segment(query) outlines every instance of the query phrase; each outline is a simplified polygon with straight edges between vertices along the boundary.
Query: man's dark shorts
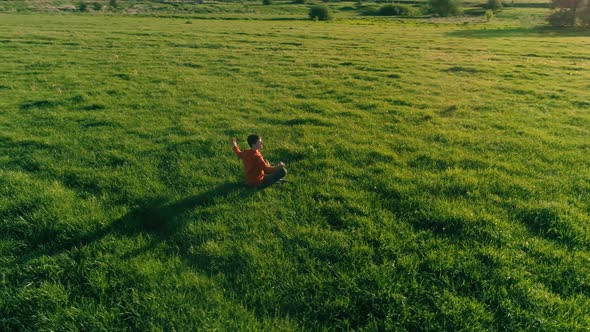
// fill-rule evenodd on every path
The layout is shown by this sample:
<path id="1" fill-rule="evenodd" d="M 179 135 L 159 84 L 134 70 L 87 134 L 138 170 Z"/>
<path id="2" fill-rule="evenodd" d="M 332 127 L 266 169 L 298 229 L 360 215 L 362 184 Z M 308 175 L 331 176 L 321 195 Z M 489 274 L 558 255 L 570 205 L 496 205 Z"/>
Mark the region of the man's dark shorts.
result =
<path id="1" fill-rule="evenodd" d="M 276 183 L 284 177 L 286 176 L 287 172 L 286 168 L 282 167 L 277 167 L 277 168 L 274 172 L 267 175 L 265 175 L 261 188 L 267 187 L 271 185 Z"/>

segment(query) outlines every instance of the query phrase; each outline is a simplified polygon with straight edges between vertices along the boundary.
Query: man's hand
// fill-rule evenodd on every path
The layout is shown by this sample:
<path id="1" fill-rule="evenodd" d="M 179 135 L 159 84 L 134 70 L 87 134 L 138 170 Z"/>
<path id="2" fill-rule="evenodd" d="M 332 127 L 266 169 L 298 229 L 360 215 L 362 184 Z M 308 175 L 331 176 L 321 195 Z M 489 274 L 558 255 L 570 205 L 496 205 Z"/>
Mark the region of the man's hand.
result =
<path id="1" fill-rule="evenodd" d="M 235 137 L 231 139 L 231 141 L 232 147 L 236 147 L 237 145 L 236 139 Z"/>

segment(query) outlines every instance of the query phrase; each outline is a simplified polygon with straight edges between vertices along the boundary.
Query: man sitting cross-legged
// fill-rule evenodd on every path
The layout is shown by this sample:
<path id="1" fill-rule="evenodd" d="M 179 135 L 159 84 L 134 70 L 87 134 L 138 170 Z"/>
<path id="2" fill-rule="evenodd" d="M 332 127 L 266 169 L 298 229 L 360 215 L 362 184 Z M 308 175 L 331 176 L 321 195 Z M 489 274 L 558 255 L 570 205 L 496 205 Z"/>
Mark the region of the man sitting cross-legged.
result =
<path id="1" fill-rule="evenodd" d="M 272 166 L 264 159 L 259 150 L 263 148 L 262 138 L 254 134 L 250 134 L 247 139 L 250 149 L 241 151 L 236 142 L 236 138 L 232 138 L 232 147 L 237 156 L 243 161 L 244 167 L 245 181 L 247 185 L 258 187 L 266 187 L 275 183 L 282 179 L 287 173 L 284 162 L 279 162 L 276 166 Z"/>

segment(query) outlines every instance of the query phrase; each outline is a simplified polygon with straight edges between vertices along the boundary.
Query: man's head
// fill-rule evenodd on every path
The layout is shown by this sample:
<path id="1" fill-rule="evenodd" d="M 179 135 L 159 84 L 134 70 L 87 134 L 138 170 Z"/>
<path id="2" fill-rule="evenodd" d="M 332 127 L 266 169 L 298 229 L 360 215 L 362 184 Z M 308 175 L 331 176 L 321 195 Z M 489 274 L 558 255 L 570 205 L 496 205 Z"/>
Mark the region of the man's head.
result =
<path id="1" fill-rule="evenodd" d="M 262 138 L 259 136 L 255 134 L 250 134 L 247 139 L 248 143 L 252 149 L 257 150 L 262 149 Z"/>

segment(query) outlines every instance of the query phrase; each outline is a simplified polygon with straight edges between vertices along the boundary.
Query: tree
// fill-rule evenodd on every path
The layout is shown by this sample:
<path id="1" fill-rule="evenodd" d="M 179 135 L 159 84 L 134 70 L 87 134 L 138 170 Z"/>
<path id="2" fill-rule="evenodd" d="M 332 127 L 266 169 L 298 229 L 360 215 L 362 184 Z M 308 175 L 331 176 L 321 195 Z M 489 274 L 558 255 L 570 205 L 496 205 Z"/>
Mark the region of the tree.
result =
<path id="1" fill-rule="evenodd" d="M 583 26 L 587 26 L 586 27 L 590 26 L 590 5 L 587 4 L 585 8 L 582 10 L 580 12 L 581 19 Z"/>
<path id="2" fill-rule="evenodd" d="M 458 15 L 462 13 L 460 6 L 459 0 L 429 0 L 429 11 L 434 14 L 443 17 Z"/>
<path id="3" fill-rule="evenodd" d="M 576 27 L 578 19 L 581 19 L 583 25 L 587 25 L 588 20 L 587 16 L 588 8 L 588 0 L 552 0 L 552 7 L 559 10 L 552 13 L 546 20 L 553 26 L 568 26 Z"/>
<path id="4" fill-rule="evenodd" d="M 397 4 L 387 4 L 378 9 L 378 15 L 385 16 L 406 16 L 411 15 L 415 12 L 411 6 L 403 4 L 399 4 L 395 3 Z"/>
<path id="5" fill-rule="evenodd" d="M 501 9 L 503 8 L 503 4 L 501 0 L 488 0 L 486 6 L 486 8 L 492 10 L 493 12 L 497 12 Z"/>
<path id="6" fill-rule="evenodd" d="M 332 13 L 328 6 L 324 5 L 314 5 L 310 7 L 309 14 L 309 15 L 312 20 L 318 20 L 325 21 L 330 20 L 333 18 Z"/>

